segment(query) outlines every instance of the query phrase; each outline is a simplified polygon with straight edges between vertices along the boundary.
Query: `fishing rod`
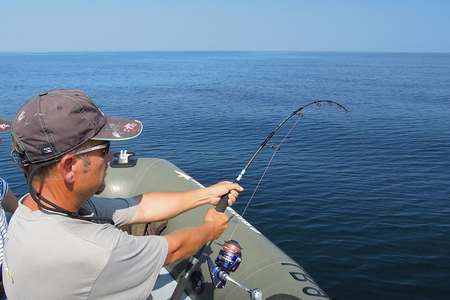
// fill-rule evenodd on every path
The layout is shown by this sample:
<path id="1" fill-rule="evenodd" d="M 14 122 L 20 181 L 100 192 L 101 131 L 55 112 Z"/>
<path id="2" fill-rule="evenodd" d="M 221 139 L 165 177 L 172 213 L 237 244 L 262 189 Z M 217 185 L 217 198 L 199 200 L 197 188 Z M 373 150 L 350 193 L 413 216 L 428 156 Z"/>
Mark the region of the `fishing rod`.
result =
<path id="1" fill-rule="evenodd" d="M 238 242 L 231 240 L 225 242 L 214 264 L 206 253 L 205 249 L 210 247 L 212 241 L 205 245 L 198 251 L 196 255 L 192 256 L 184 271 L 180 274 L 178 283 L 170 299 L 171 300 L 179 300 L 183 294 L 185 286 L 192 272 L 197 269 L 205 260 L 207 260 L 212 282 L 215 288 L 223 288 L 227 280 L 248 292 L 251 299 L 262 299 L 262 291 L 259 289 L 250 289 L 238 283 L 229 276 L 229 272 L 235 272 L 241 262 L 241 249 Z M 247 162 L 233 182 L 239 183 L 260 152 L 266 147 L 278 131 L 294 116 L 298 116 L 299 118 L 282 140 L 280 144 L 276 146 L 273 154 L 255 189 L 244 210 L 246 210 L 268 168 L 270 165 L 274 156 L 279 149 L 281 144 L 285 141 L 300 119 L 303 115 L 303 111 L 307 108 L 313 106 L 319 107 L 323 104 L 327 104 L 348 113 L 348 108 L 335 101 L 331 100 L 316 100 L 302 106 L 295 110 L 284 119 L 270 132 Z M 224 212 L 228 205 L 229 192 L 221 198 L 216 206 L 216 211 L 220 212 Z"/>
<path id="2" fill-rule="evenodd" d="M 319 106 L 322 104 L 327 104 L 331 105 L 348 112 L 348 109 L 339 103 L 331 100 L 317 100 L 309 103 L 301 107 L 294 111 L 277 125 L 275 129 L 271 132 L 270 132 L 251 157 L 246 164 L 234 181 L 235 183 L 239 183 L 249 167 L 253 162 L 258 155 L 265 147 L 273 137 L 292 117 L 297 116 L 301 117 L 304 109 L 314 105 Z M 216 210 L 220 212 L 224 212 L 227 206 L 228 202 L 228 194 L 221 198 L 219 202 L 216 207 Z"/>

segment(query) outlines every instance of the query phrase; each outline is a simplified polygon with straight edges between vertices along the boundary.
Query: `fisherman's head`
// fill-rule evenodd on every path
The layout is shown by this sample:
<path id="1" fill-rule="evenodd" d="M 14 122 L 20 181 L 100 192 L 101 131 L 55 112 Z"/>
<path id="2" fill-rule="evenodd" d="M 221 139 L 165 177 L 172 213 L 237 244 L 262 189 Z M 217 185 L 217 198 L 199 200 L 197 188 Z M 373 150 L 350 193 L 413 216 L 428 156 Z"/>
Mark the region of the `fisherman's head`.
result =
<path id="1" fill-rule="evenodd" d="M 136 120 L 106 117 L 102 111 L 98 108 L 86 94 L 79 90 L 51 90 L 30 98 L 18 111 L 12 125 L 12 152 L 15 160 L 29 178 L 29 180 L 37 180 L 51 184 L 51 180 L 61 180 L 66 184 L 68 189 L 72 189 L 81 193 L 91 194 L 102 191 L 104 187 L 104 180 L 108 163 L 111 159 L 109 148 L 110 141 L 131 139 L 139 135 L 142 130 L 142 124 Z"/>

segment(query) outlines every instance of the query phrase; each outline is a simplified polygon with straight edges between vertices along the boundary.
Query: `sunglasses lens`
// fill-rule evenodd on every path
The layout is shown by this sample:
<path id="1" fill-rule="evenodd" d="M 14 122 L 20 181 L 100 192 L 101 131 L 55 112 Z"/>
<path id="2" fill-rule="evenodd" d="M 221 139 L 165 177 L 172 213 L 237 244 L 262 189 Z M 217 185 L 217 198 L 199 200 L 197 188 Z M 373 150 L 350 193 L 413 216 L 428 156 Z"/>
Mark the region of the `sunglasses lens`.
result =
<path id="1" fill-rule="evenodd" d="M 105 143 L 105 148 L 103 148 L 103 155 L 107 155 L 109 153 L 110 149 L 110 142 L 106 142 L 108 143 Z"/>

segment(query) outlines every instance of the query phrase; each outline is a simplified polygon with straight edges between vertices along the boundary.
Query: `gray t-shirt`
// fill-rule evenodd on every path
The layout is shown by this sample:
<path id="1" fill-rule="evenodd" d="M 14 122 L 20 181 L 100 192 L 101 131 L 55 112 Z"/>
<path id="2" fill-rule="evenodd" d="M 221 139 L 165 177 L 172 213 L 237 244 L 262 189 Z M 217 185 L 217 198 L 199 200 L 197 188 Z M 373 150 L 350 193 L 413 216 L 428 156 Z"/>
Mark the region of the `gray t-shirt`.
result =
<path id="1" fill-rule="evenodd" d="M 131 236 L 109 224 L 99 224 L 55 214 L 50 214 L 39 211 L 33 211 L 20 203 L 10 222 L 3 266 L 3 281 L 8 299 L 149 299 L 153 287 L 167 255 L 167 240 L 160 236 Z M 135 211 L 133 199 L 112 199 L 94 198 L 84 206 L 92 209 L 99 216 L 112 218 L 116 226 L 126 224 Z"/>

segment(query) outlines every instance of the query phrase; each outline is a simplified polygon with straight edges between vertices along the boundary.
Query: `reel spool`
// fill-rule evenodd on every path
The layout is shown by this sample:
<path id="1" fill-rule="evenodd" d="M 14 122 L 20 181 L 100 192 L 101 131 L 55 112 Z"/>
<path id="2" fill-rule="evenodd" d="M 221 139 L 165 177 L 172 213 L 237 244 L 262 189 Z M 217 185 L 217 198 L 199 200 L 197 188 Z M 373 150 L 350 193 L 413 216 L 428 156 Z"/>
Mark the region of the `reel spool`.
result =
<path id="1" fill-rule="evenodd" d="M 226 283 L 226 278 L 229 273 L 234 272 L 238 269 L 242 260 L 241 247 L 237 241 L 233 240 L 228 240 L 230 241 L 225 242 L 216 259 L 214 265 L 211 259 L 208 259 L 208 264 L 210 271 L 211 279 L 213 284 L 215 288 L 224 288 Z"/>

